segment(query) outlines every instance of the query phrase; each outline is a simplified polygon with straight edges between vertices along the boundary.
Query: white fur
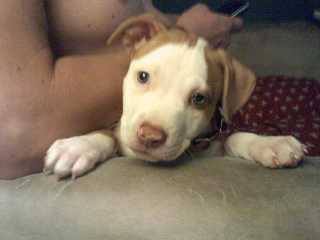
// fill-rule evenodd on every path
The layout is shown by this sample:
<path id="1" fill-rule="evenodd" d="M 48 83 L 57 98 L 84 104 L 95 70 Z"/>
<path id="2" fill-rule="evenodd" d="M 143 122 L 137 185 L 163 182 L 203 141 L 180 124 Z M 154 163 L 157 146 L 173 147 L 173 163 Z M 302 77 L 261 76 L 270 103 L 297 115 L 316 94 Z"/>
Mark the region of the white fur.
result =
<path id="1" fill-rule="evenodd" d="M 171 160 L 176 158 L 189 146 L 192 139 L 197 136 L 207 123 L 203 112 L 195 109 L 188 104 L 189 95 L 192 89 L 207 89 L 207 67 L 204 53 L 205 41 L 199 40 L 194 48 L 184 44 L 167 44 L 138 59 L 132 61 L 128 73 L 125 77 L 123 91 L 124 95 L 123 108 L 123 113 L 121 119 L 120 129 L 121 149 L 127 155 L 153 161 L 162 160 Z M 132 148 L 137 144 L 136 133 L 137 128 L 144 122 L 148 122 L 154 125 L 162 127 L 168 134 L 168 138 L 164 146 L 153 150 L 146 156 L 133 151 Z M 150 79 L 149 83 L 142 85 L 137 80 L 137 71 L 147 71 L 150 75 Z"/>
<path id="2" fill-rule="evenodd" d="M 256 134 L 250 133 L 240 132 L 232 135 L 228 138 L 225 144 L 225 148 L 228 154 L 232 156 L 241 157 L 246 159 L 255 161 L 261 164 L 266 167 L 274 168 L 289 167 L 293 167 L 297 165 L 302 159 L 306 150 L 305 146 L 302 144 L 295 138 L 291 136 L 261 136 Z"/>
<path id="3" fill-rule="evenodd" d="M 207 43 L 200 38 L 195 46 L 191 47 L 186 44 L 167 44 L 138 59 L 134 59 L 131 63 L 127 74 L 124 80 L 123 93 L 123 112 L 120 123 L 115 133 L 122 155 L 140 158 L 149 161 L 157 161 L 161 160 L 168 161 L 175 159 L 187 149 L 193 139 L 205 129 L 209 123 L 203 112 L 194 108 L 188 104 L 188 96 L 193 89 L 207 89 L 207 67 L 204 50 Z M 69 175 L 76 177 L 82 175 L 93 168 L 98 163 L 110 158 L 116 149 L 115 140 L 107 135 L 96 132 L 87 135 L 58 140 L 48 150 L 45 162 L 45 169 L 61 177 Z M 304 150 L 302 144 L 292 137 L 264 137 L 247 133 L 238 133 L 231 136 L 226 143 L 226 148 L 229 154 L 259 162 L 268 167 L 294 166 L 302 159 Z M 145 153 L 137 152 L 134 148 L 138 145 L 137 136 L 137 129 L 144 121 L 160 127 L 169 135 L 164 145 L 154 149 L 146 149 Z M 137 71 L 147 71 L 150 75 L 150 82 L 141 85 L 137 80 Z"/>
<path id="4" fill-rule="evenodd" d="M 45 160 L 45 164 L 44 173 L 52 173 L 56 174 L 60 178 L 62 178 L 71 175 L 75 178 L 84 174 L 90 170 L 94 168 L 97 163 L 104 161 L 115 153 L 116 146 L 115 139 L 110 136 L 103 134 L 98 131 L 93 133 L 81 136 L 72 137 L 55 141 L 48 151 Z"/>

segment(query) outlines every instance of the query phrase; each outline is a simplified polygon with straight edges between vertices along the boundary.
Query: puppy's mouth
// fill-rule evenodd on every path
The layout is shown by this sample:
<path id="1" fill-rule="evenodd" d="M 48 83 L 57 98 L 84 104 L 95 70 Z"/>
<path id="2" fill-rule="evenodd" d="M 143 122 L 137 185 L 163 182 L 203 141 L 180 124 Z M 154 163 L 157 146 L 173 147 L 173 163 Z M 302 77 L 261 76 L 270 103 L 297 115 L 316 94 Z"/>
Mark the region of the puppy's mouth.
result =
<path id="1" fill-rule="evenodd" d="M 130 148 L 134 155 L 137 155 L 134 157 L 137 157 L 143 160 L 151 162 L 167 162 L 176 160 L 189 146 L 191 144 L 183 143 L 181 144 L 169 147 L 165 147 L 160 150 L 161 149 L 150 149 L 143 147 L 131 146 Z"/>

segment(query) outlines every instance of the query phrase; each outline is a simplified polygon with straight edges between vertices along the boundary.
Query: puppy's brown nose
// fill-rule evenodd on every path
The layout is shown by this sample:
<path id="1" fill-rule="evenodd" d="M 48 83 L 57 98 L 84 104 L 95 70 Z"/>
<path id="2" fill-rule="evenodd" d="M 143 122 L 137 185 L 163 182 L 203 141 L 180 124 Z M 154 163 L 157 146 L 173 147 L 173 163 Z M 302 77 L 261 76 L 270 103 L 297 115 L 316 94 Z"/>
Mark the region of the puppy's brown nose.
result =
<path id="1" fill-rule="evenodd" d="M 137 137 L 140 143 L 147 147 L 148 148 L 157 148 L 164 144 L 166 140 L 167 136 L 167 135 L 163 129 L 158 127 L 156 127 L 148 123 L 145 123 L 141 124 L 137 131 Z"/>

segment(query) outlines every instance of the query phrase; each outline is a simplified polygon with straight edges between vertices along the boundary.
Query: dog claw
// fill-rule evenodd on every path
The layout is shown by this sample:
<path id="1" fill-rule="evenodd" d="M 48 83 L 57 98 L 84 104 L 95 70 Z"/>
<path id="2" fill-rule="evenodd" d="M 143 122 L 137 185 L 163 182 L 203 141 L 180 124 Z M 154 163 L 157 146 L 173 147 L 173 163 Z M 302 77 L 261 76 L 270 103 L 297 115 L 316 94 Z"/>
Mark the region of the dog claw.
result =
<path id="1" fill-rule="evenodd" d="M 56 178 L 58 182 L 62 181 L 67 177 L 62 175 L 61 175 L 57 175 Z"/>
<path id="2" fill-rule="evenodd" d="M 43 174 L 47 176 L 53 174 L 53 171 L 51 169 L 45 168 L 44 168 L 42 172 L 43 172 Z"/>
<path id="3" fill-rule="evenodd" d="M 272 161 L 274 165 L 274 167 L 278 167 L 280 164 L 278 159 L 275 155 L 272 159 Z"/>

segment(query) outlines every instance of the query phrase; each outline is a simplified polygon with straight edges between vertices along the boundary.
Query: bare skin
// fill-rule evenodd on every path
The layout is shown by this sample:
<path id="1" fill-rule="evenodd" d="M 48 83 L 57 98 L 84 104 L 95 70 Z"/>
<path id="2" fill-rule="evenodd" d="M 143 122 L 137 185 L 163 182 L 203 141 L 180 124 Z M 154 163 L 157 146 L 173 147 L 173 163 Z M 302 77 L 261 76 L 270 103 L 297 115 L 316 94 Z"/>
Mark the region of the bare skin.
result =
<path id="1" fill-rule="evenodd" d="M 0 4 L 0 122 L 0 179 L 10 179 L 41 171 L 43 163 L 42 159 L 48 147 L 55 139 L 77 135 L 108 126 L 120 118 L 121 110 L 121 98 L 122 78 L 127 68 L 128 62 L 127 53 L 118 48 L 106 49 L 104 43 L 108 36 L 123 19 L 144 12 L 144 4 L 149 3 L 148 7 L 152 7 L 149 1 L 99 0 L 92 0 L 89 5 L 87 0 L 27 0 L 3 0 Z M 181 25 L 188 25 L 188 14 L 180 16 Z M 208 9 L 202 7 L 198 14 L 208 13 Z M 207 31 L 211 30 L 216 23 L 210 23 Z M 217 33 L 205 37 L 210 40 Z M 92 50 L 97 48 L 103 48 L 97 52 Z M 226 32 L 231 32 L 231 26 Z M 49 44 L 48 35 L 52 43 Z M 83 52 L 87 54 L 75 55 Z"/>

